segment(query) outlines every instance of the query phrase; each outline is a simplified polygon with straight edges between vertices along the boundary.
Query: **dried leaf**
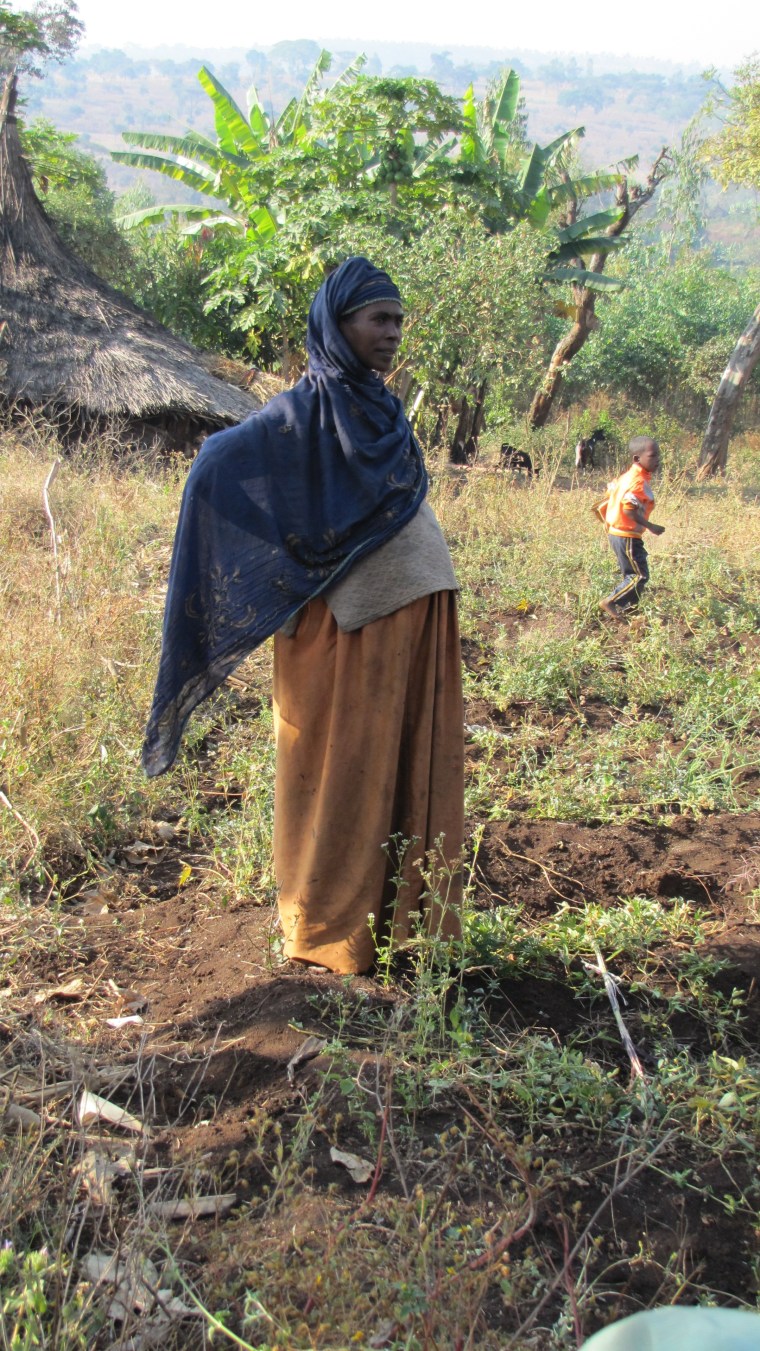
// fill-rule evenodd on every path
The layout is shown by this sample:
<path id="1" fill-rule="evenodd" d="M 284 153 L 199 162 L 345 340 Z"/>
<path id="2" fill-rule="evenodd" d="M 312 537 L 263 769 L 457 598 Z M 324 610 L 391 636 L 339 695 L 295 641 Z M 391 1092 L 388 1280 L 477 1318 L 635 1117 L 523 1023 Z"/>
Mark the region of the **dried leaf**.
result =
<path id="1" fill-rule="evenodd" d="M 331 1147 L 330 1154 L 332 1161 L 345 1167 L 348 1171 L 353 1181 L 360 1184 L 368 1182 L 373 1175 L 375 1168 L 373 1164 L 354 1154 Z"/>
<path id="2" fill-rule="evenodd" d="M 87 1150 L 83 1156 L 76 1170 L 81 1179 L 90 1199 L 94 1205 L 105 1207 L 111 1205 L 113 1198 L 112 1179 L 119 1175 L 119 1171 L 107 1156 L 96 1150 Z"/>
<path id="3" fill-rule="evenodd" d="M 109 1346 L 108 1351 L 151 1351 L 152 1348 L 165 1346 L 168 1332 L 176 1321 L 189 1317 L 202 1318 L 202 1313 L 198 1310 L 185 1305 L 175 1296 L 165 1302 L 164 1297 L 171 1293 L 160 1289 L 156 1297 L 158 1307 L 156 1312 L 148 1318 L 141 1319 L 140 1332 L 126 1341 L 120 1339 Z"/>
<path id="4" fill-rule="evenodd" d="M 105 914 L 109 912 L 109 907 L 105 900 L 104 894 L 100 892 L 94 892 L 82 898 L 83 902 L 78 909 L 78 914 L 86 916 L 91 916 Z"/>
<path id="5" fill-rule="evenodd" d="M 395 1339 L 398 1327 L 398 1323 L 390 1319 L 383 1321 L 369 1341 L 367 1345 L 375 1351 L 380 1351 L 391 1344 Z"/>
<path id="6" fill-rule="evenodd" d="M 200 1311 L 184 1303 L 179 1297 L 174 1295 L 170 1289 L 158 1289 L 156 1297 L 162 1312 L 175 1319 L 190 1316 L 201 1317 Z"/>
<path id="7" fill-rule="evenodd" d="M 160 853 L 163 847 L 162 845 L 155 845 L 144 841 L 136 840 L 129 845 L 123 852 L 125 860 L 133 865 L 144 866 L 152 861 L 153 857 Z"/>
<path id="8" fill-rule="evenodd" d="M 46 990 L 37 992 L 34 997 L 34 1003 L 38 1004 L 56 998 L 67 1000 L 77 1000 L 81 998 L 84 985 L 84 977 L 75 977 L 64 985 L 50 988 Z"/>
<path id="9" fill-rule="evenodd" d="M 153 1262 L 138 1255 L 131 1255 L 120 1261 L 116 1254 L 93 1252 L 85 1257 L 82 1264 L 82 1276 L 94 1284 L 101 1285 L 111 1284 L 115 1287 L 114 1296 L 108 1308 L 108 1316 L 115 1321 L 123 1321 L 135 1310 L 141 1312 L 152 1309 L 156 1301 L 155 1292 L 159 1283 L 159 1274 Z"/>
<path id="10" fill-rule="evenodd" d="M 77 1120 L 80 1125 L 85 1126 L 97 1121 L 103 1121 L 120 1128 L 142 1134 L 145 1128 L 141 1121 L 126 1111 L 107 1100 L 85 1089 L 82 1093 L 77 1106 Z"/>
<path id="11" fill-rule="evenodd" d="M 292 1084 L 295 1079 L 295 1071 L 297 1067 L 305 1062 L 318 1056 L 328 1044 L 327 1038 L 325 1039 L 311 1034 L 302 1044 L 290 1060 L 287 1066 L 287 1080 Z"/>
<path id="12" fill-rule="evenodd" d="M 179 1219 L 195 1219 L 213 1215 L 222 1215 L 228 1212 L 237 1201 L 236 1193 L 230 1194 L 202 1196 L 163 1202 L 159 1201 L 148 1202 L 146 1209 L 149 1213 L 168 1220 Z"/>
<path id="13" fill-rule="evenodd" d="M 142 1013 L 148 1008 L 148 1000 L 146 996 L 137 991 L 131 990 L 120 992 L 120 1004 L 125 1013 L 130 1015 Z"/>
<path id="14" fill-rule="evenodd" d="M 37 1127 L 41 1124 L 41 1116 L 33 1110 L 12 1102 L 7 1107 L 4 1116 L 5 1122 L 15 1125 L 22 1130 Z"/>
<path id="15" fill-rule="evenodd" d="M 120 1176 L 129 1175 L 133 1173 L 135 1166 L 135 1155 L 130 1147 L 127 1151 L 111 1155 L 111 1160 L 115 1173 Z M 154 1170 L 144 1170 L 143 1175 L 148 1175 L 153 1172 L 160 1173 L 166 1170 L 160 1169 Z"/>

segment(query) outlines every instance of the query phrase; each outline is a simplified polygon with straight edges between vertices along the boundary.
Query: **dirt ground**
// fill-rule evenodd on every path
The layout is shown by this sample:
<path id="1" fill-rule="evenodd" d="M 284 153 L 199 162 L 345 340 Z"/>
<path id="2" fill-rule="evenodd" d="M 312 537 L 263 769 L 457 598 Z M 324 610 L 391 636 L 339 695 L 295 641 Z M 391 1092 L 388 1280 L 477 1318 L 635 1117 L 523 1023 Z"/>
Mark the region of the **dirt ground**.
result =
<path id="1" fill-rule="evenodd" d="M 175 1165 L 197 1166 L 244 1198 L 262 1186 L 261 1158 L 247 1152 L 254 1124 L 263 1114 L 281 1122 L 286 1134 L 330 1060 L 322 1054 L 289 1078 L 287 1066 L 309 1033 L 330 1037 L 329 997 L 343 990 L 345 999 L 373 1008 L 392 1007 L 396 994 L 369 977 L 349 979 L 309 971 L 278 958 L 276 920 L 270 908 L 245 904 L 217 910 L 192 886 L 180 887 L 181 849 L 169 846 L 148 866 L 122 861 L 123 882 L 100 915 L 91 902 L 72 904 L 67 921 L 79 934 L 80 971 L 102 990 L 109 979 L 147 1000 L 142 1050 L 156 1150 Z M 760 926 L 746 899 L 757 883 L 760 813 L 644 825 L 636 822 L 596 828 L 554 821 L 523 820 L 487 824 L 476 863 L 478 905 L 520 904 L 525 919 L 545 920 L 558 906 L 593 901 L 607 907 L 632 894 L 692 900 L 709 918 L 705 950 L 726 962 L 718 983 L 726 994 L 737 987 L 747 999 L 742 1032 L 726 1042 L 725 1053 L 739 1055 L 745 1040 L 755 1044 L 760 1026 Z M 721 1302 L 752 1299 L 748 1222 L 729 1216 L 716 1199 L 727 1189 L 724 1170 L 717 1159 L 700 1171 L 700 1187 L 677 1195 L 646 1171 L 615 1205 L 610 1262 L 624 1249 L 634 1254 L 644 1232 L 651 1255 L 621 1269 L 619 1286 L 622 1313 L 656 1302 L 672 1251 L 680 1250 L 696 1281 L 707 1275 Z M 539 1029 L 564 1043 L 588 1020 L 589 1007 L 572 992 L 559 965 L 555 974 L 500 980 L 489 985 L 490 1016 L 508 1037 Z M 585 1134 L 565 1142 L 578 1176 L 578 1196 L 585 1209 L 604 1196 L 604 1159 Z M 312 1148 L 310 1185 L 318 1196 L 350 1202 L 356 1188 L 329 1158 L 330 1129 L 325 1129 Z M 230 1277 L 217 1257 L 210 1265 L 202 1222 L 181 1250 L 199 1268 L 215 1271 L 220 1289 Z M 673 1030 L 681 1045 L 707 1052 L 702 1025 L 684 1014 L 675 1018 Z M 422 1142 L 435 1140 L 452 1118 L 437 1110 L 417 1122 Z M 133 1054 L 135 1028 L 111 1032 L 115 1059 Z M 648 1052 L 645 1028 L 637 1024 L 635 1000 L 627 1016 L 646 1067 Z M 537 1240 L 558 1246 L 556 1227 L 549 1213 L 538 1221 Z M 343 1124 L 340 1146 L 361 1152 L 362 1142 Z M 625 1072 L 629 1067 L 619 1044 L 609 1053 Z M 740 1191 L 753 1181 L 734 1172 L 730 1180 Z M 55 973 L 59 979 L 77 975 L 74 970 Z"/>
<path id="2" fill-rule="evenodd" d="M 234 1034 L 236 1048 L 223 1063 L 237 1062 L 225 1097 L 229 1103 L 239 1083 L 241 1099 L 281 1072 L 303 1038 L 290 1024 L 311 1022 L 310 998 L 315 990 L 342 985 L 342 978 L 320 973 L 314 975 L 278 957 L 276 915 L 267 907 L 242 904 L 214 912 L 192 886 L 180 890 L 181 849 L 168 850 L 156 864 L 136 870 L 125 863 L 123 898 L 109 896 L 106 914 L 79 913 L 88 907 L 72 906 L 69 922 L 82 930 L 82 967 L 97 965 L 120 986 L 137 988 L 148 1000 L 153 1036 L 162 1045 L 205 1053 L 213 1037 L 225 1044 Z M 530 820 L 487 824 L 478 854 L 476 877 L 481 904 L 518 903 L 526 920 L 544 918 L 562 903 L 589 901 L 614 907 L 622 897 L 635 894 L 691 900 L 712 920 L 705 947 L 728 963 L 727 977 L 749 992 L 747 1018 L 754 1028 L 760 1018 L 760 921 L 747 910 L 746 898 L 760 877 L 760 812 L 737 815 L 720 814 L 697 821 L 682 816 L 661 825 L 627 822 L 597 827 L 553 821 Z M 566 1036 L 568 998 L 562 989 L 543 995 L 543 1025 Z M 352 987 L 379 995 L 380 988 L 370 977 L 352 979 Z M 516 1007 L 525 1007 L 517 992 L 504 988 L 505 997 L 514 993 Z M 534 1013 L 526 1012 L 523 1025 L 530 1025 Z M 223 1129 L 218 1116 L 214 1130 Z"/>
<path id="3" fill-rule="evenodd" d="M 152 1146 L 162 1164 L 201 1172 L 218 1189 L 233 1190 L 240 1201 L 259 1195 L 265 1180 L 261 1151 L 249 1147 L 263 1118 L 279 1122 L 285 1139 L 292 1136 L 305 1103 L 332 1065 L 327 1053 L 288 1073 L 289 1064 L 309 1033 L 328 1038 L 335 1034 L 334 1006 L 341 1000 L 349 1042 L 354 1010 L 392 1011 L 400 992 L 371 977 L 345 978 L 282 962 L 273 908 L 244 901 L 222 909 L 203 892 L 202 866 L 187 880 L 187 838 L 161 839 L 158 823 L 138 852 L 116 854 L 112 876 L 64 906 L 68 950 L 79 954 L 69 970 L 52 968 L 41 946 L 29 959 L 28 1017 L 39 1017 L 34 994 L 44 986 L 82 976 L 92 995 L 80 1011 L 116 1064 L 140 1065 L 140 1109 L 151 1122 Z M 663 901 L 687 900 L 705 914 L 701 952 L 725 963 L 713 983 L 724 996 L 740 991 L 744 1019 L 725 1034 L 721 1053 L 739 1058 L 760 1032 L 760 926 L 756 900 L 760 877 L 760 812 L 707 815 L 698 820 L 677 813 L 650 824 L 635 820 L 602 825 L 532 819 L 517 811 L 511 821 L 486 822 L 472 863 L 476 906 L 488 912 L 506 903 L 520 908 L 522 924 L 545 922 L 560 907 L 617 907 L 622 898 L 640 895 Z M 664 1276 L 675 1251 L 695 1290 L 707 1284 L 721 1303 L 753 1300 L 752 1225 L 746 1214 L 732 1216 L 719 1199 L 729 1189 L 741 1196 L 758 1185 L 744 1164 L 712 1158 L 696 1171 L 696 1184 L 680 1192 L 663 1186 L 656 1170 L 643 1172 L 604 1218 L 601 1243 L 609 1243 L 610 1288 L 619 1295 L 619 1316 L 661 1300 Z M 537 1031 L 565 1046 L 590 1025 L 591 1006 L 569 986 L 566 969 L 558 962 L 534 975 L 464 977 L 469 996 L 486 1000 L 490 1022 L 506 1040 Z M 330 1141 L 361 1154 L 366 1146 L 337 1097 L 310 1146 L 309 1186 L 320 1205 L 352 1205 L 357 1187 L 330 1158 Z M 587 1131 L 570 1129 L 552 1145 L 573 1180 L 565 1204 L 576 1202 L 586 1217 L 610 1194 L 610 1152 Z M 196 1222 L 179 1243 L 179 1255 L 225 1293 L 234 1318 L 237 1306 L 230 1271 L 220 1255 L 217 1220 Z M 714 1049 L 701 1020 L 674 1010 L 670 1026 L 678 1045 L 700 1057 Z M 458 1120 L 456 1104 L 418 1114 L 420 1150 L 437 1148 L 442 1132 Z M 104 1032 L 104 1017 L 122 1011 L 108 991 L 133 992 L 145 1022 Z M 550 1208 L 538 1215 L 532 1238 L 561 1265 L 563 1239 Z M 625 1013 L 645 1070 L 654 1063 L 645 1019 L 633 995 Z M 626 1078 L 630 1066 L 610 1019 L 609 1065 Z M 467 1202 L 473 1209 L 489 1204 L 485 1182 Z M 502 1303 L 483 1313 L 499 1329 L 505 1317 Z M 491 720 L 491 710 L 472 706 L 467 721 Z M 670 1146 L 669 1167 L 682 1164 L 677 1141 Z M 609 1317 L 610 1304 L 600 1309 L 588 1332 Z M 65 1023 L 67 1011 L 61 1004 L 50 1015 Z M 645 1238 L 646 1255 L 633 1259 Z"/>

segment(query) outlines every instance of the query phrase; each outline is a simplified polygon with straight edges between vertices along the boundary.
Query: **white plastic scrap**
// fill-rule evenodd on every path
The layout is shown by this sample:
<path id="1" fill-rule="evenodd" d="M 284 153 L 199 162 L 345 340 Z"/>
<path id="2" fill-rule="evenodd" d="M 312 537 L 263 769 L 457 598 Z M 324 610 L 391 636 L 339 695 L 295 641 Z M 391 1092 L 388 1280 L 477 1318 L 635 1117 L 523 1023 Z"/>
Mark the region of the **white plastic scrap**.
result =
<path id="1" fill-rule="evenodd" d="M 128 1112 L 96 1094 L 84 1088 L 77 1105 L 77 1120 L 80 1125 L 87 1126 L 99 1120 L 122 1129 L 142 1134 L 145 1129 L 144 1124 L 137 1118 Z"/>

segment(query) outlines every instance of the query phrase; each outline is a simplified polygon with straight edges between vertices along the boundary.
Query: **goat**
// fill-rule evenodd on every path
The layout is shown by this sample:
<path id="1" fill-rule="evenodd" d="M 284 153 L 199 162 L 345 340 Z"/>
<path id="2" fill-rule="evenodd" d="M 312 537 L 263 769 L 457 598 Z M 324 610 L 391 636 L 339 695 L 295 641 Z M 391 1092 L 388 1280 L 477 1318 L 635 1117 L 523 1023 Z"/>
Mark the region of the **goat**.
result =
<path id="1" fill-rule="evenodd" d="M 607 438 L 604 428 L 596 428 L 588 437 L 579 439 L 575 449 L 575 466 L 577 470 L 595 468 L 595 458 L 594 454 L 596 447 L 606 444 Z"/>
<path id="2" fill-rule="evenodd" d="M 528 477 L 538 476 L 538 469 L 534 470 L 531 458 L 528 452 L 519 449 L 507 443 L 502 443 L 500 450 L 500 466 L 505 469 L 512 470 L 526 470 Z"/>

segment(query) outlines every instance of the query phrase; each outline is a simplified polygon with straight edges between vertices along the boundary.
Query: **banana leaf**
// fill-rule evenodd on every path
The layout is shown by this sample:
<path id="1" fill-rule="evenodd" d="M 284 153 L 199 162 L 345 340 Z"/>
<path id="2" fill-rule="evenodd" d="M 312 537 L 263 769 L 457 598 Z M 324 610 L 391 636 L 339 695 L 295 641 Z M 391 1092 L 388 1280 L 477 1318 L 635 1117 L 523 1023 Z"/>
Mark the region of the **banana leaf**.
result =
<path id="1" fill-rule="evenodd" d="M 552 203 L 549 191 L 544 185 L 534 197 L 527 211 L 527 218 L 530 224 L 538 228 L 545 226 L 551 211 Z"/>
<path id="2" fill-rule="evenodd" d="M 308 107 L 314 101 L 321 84 L 322 76 L 330 69 L 332 62 L 332 57 L 329 51 L 323 48 L 308 79 L 287 130 L 283 127 L 288 139 L 292 139 L 304 124 Z M 281 117 L 277 125 L 279 131 L 283 121 Z"/>
<path id="3" fill-rule="evenodd" d="M 239 218 L 221 213 L 218 208 L 183 203 L 157 205 L 129 213 L 119 218 L 120 226 L 129 229 L 151 224 L 161 224 L 169 216 L 213 224 L 225 223 L 239 227 L 245 223 Z"/>
<path id="4" fill-rule="evenodd" d="M 630 172 L 633 169 L 638 167 L 640 159 L 639 154 L 635 154 L 616 162 L 615 168 L 624 173 Z"/>
<path id="5" fill-rule="evenodd" d="M 579 200 L 590 196 L 594 196 L 601 192 L 615 187 L 620 183 L 622 175 L 604 171 L 570 180 L 570 182 L 557 184 L 551 187 L 552 201 L 554 205 L 559 205 L 569 200 Z"/>
<path id="6" fill-rule="evenodd" d="M 498 94 L 496 106 L 493 114 L 492 121 L 495 126 L 501 123 L 510 123 L 514 119 L 519 99 L 520 85 L 520 79 L 514 70 L 510 70 L 505 79 Z"/>
<path id="7" fill-rule="evenodd" d="M 189 236 L 196 235 L 204 229 L 213 229 L 219 227 L 230 227 L 242 232 L 246 227 L 246 222 L 242 219 L 210 211 L 207 217 L 203 217 L 194 213 L 185 213 L 185 221 L 181 228 L 181 234 Z"/>
<path id="8" fill-rule="evenodd" d="M 472 82 L 465 92 L 463 102 L 463 129 L 460 141 L 460 159 L 464 162 L 470 164 L 477 164 L 482 162 L 485 158 L 482 142 L 478 129 L 477 105 Z"/>
<path id="9" fill-rule="evenodd" d="M 298 101 L 294 96 L 288 102 L 276 122 L 274 129 L 274 138 L 276 143 L 280 144 L 288 140 L 296 117 L 298 106 Z"/>
<path id="10" fill-rule="evenodd" d="M 200 168 L 192 169 L 178 162 L 154 156 L 130 152 L 112 151 L 111 156 L 115 162 L 127 164 L 133 167 L 153 170 L 182 183 L 194 190 L 207 194 L 215 192 L 216 175 L 202 173 Z"/>
<path id="11" fill-rule="evenodd" d="M 367 56 L 363 53 L 359 53 L 345 68 L 330 87 L 330 93 L 341 86 L 353 83 L 361 72 L 367 62 Z"/>
<path id="12" fill-rule="evenodd" d="M 257 158 L 263 153 L 261 143 L 254 135 L 249 122 L 230 94 L 216 77 L 204 66 L 198 73 L 199 82 L 211 99 L 215 109 L 215 124 L 219 146 L 225 152 L 232 154 L 242 151 L 252 157 Z"/>
<path id="13" fill-rule="evenodd" d="M 552 250 L 549 255 L 550 260 L 561 262 L 577 257 L 585 258 L 597 253 L 605 254 L 626 247 L 627 240 L 602 235 L 578 239 L 561 244 L 558 248 Z"/>
<path id="14" fill-rule="evenodd" d="M 250 158 L 222 152 L 217 144 L 195 133 L 181 137 L 169 136 L 157 133 L 122 132 L 123 139 L 130 145 L 148 149 L 160 150 L 166 154 L 191 161 L 193 159 L 200 160 L 217 170 L 226 162 L 240 168 L 247 168 L 250 164 Z"/>
<path id="15" fill-rule="evenodd" d="M 259 144 L 265 146 L 268 142 L 271 130 L 270 122 L 261 104 L 255 85 L 251 85 L 247 91 L 246 98 L 248 113 L 248 121 L 253 135 Z"/>
<path id="16" fill-rule="evenodd" d="M 558 230 L 558 237 L 562 243 L 583 237 L 589 232 L 600 229 L 618 222 L 624 214 L 625 207 L 614 207 L 580 219 L 574 223 Z"/>
<path id="17" fill-rule="evenodd" d="M 624 281 L 580 268 L 558 268 L 541 274 L 541 280 L 553 282 L 569 282 L 574 284 L 583 285 L 592 289 L 620 289 L 625 285 Z"/>
<path id="18" fill-rule="evenodd" d="M 517 185 L 517 190 L 523 200 L 532 201 L 543 185 L 543 180 L 546 172 L 561 151 L 576 138 L 585 134 L 585 128 L 577 128 L 564 134 L 544 148 L 534 145 L 529 157 L 524 161 Z"/>

